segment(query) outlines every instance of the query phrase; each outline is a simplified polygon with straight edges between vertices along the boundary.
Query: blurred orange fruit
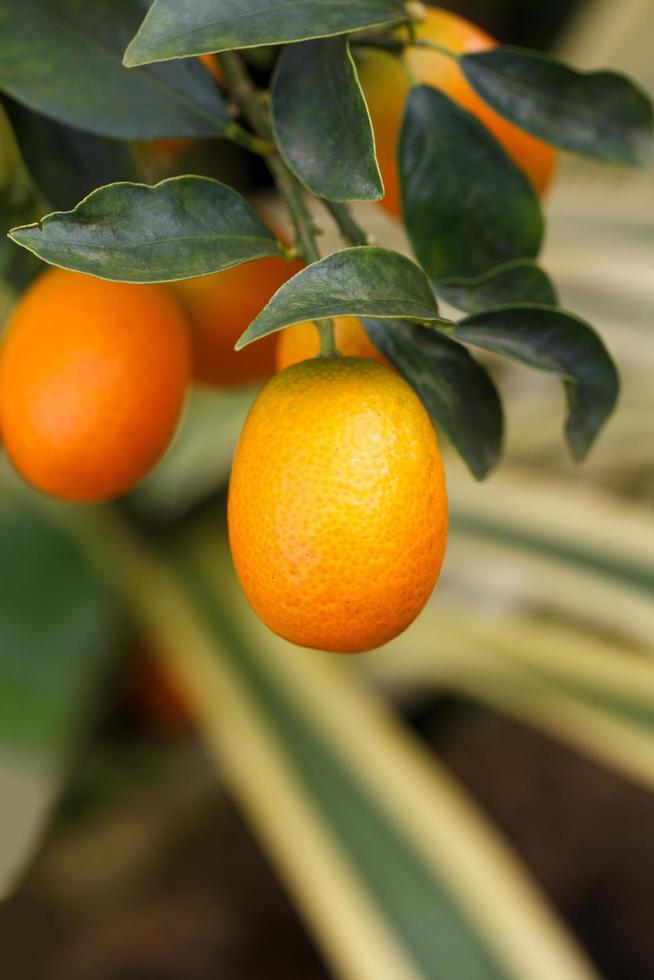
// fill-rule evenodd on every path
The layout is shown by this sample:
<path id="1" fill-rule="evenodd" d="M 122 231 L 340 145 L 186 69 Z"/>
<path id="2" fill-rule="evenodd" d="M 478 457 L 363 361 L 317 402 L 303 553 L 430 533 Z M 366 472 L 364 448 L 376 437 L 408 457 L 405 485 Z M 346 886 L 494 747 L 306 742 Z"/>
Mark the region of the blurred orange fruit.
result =
<path id="1" fill-rule="evenodd" d="M 196 382 L 227 388 L 234 388 L 256 383 L 269 378 L 275 371 L 276 337 L 270 335 L 238 352 L 234 351 L 234 344 L 280 286 L 303 267 L 300 261 L 288 261 L 280 257 L 267 257 L 239 265 L 204 277 L 182 280 L 169 284 L 187 316 L 193 354 L 193 377 Z"/>
<path id="2" fill-rule="evenodd" d="M 224 84 L 224 77 L 217 55 L 212 53 L 208 53 L 199 56 L 198 59 L 207 69 L 221 86 Z"/>
<path id="3" fill-rule="evenodd" d="M 192 710 L 183 692 L 174 678 L 168 674 L 153 652 L 139 651 L 140 655 L 130 666 L 128 681 L 130 694 L 139 717 L 152 732 L 165 736 L 175 736 L 184 734 L 192 730 L 194 723 Z"/>
<path id="4" fill-rule="evenodd" d="M 318 356 L 320 349 L 319 333 L 314 323 L 304 322 L 284 329 L 278 336 L 276 354 L 276 365 L 278 371 L 296 363 Z M 390 364 L 369 338 L 359 320 L 353 317 L 339 317 L 334 319 L 334 334 L 336 346 L 339 353 L 344 356 L 370 358 L 384 364 Z"/>
<path id="5" fill-rule="evenodd" d="M 429 48 L 407 47 L 405 57 L 409 70 L 419 81 L 439 89 L 480 120 L 495 137 L 527 176 L 539 194 L 543 194 L 551 178 L 555 161 L 555 152 L 550 146 L 506 120 L 486 104 L 470 86 L 457 62 L 446 55 Z M 409 81 L 399 59 L 388 52 L 367 48 L 357 53 L 358 73 L 368 105 L 375 135 L 377 155 L 385 189 L 382 206 L 397 218 L 402 214 L 397 161 L 397 147 L 405 101 L 409 91 Z M 415 24 L 416 36 L 442 45 L 456 52 L 471 53 L 490 49 L 497 46 L 497 42 L 483 30 L 460 16 L 441 9 L 427 7 L 426 19 Z"/>
<path id="6" fill-rule="evenodd" d="M 254 610 L 272 631 L 298 645 L 340 652 L 362 652 L 385 643 L 403 631 L 423 608 L 438 578 L 446 545 L 447 503 L 443 468 L 434 428 L 418 397 L 399 375 L 371 359 L 322 357 L 293 365 L 276 375 L 258 396 L 247 419 L 235 456 L 229 490 L 228 511 L 230 541 L 238 577 Z"/>
<path id="7" fill-rule="evenodd" d="M 0 424 L 7 454 L 23 477 L 41 491 L 71 501 L 95 501 L 112 497 L 130 489 L 158 460 L 172 438 L 182 410 L 190 372 L 188 337 L 183 317 L 169 290 L 161 286 L 114 283 L 62 269 L 49 269 L 34 282 L 16 305 L 0 348 Z"/>

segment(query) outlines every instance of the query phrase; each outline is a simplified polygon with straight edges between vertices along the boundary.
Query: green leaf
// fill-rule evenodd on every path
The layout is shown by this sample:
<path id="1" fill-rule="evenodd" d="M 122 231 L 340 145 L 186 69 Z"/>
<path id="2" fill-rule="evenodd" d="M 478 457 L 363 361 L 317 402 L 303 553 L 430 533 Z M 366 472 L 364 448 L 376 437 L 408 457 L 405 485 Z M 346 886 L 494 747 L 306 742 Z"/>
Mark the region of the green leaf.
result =
<path id="1" fill-rule="evenodd" d="M 200 63 L 188 61 L 131 72 L 122 67 L 122 52 L 143 16 L 143 0 L 14 0 L 5 0 L 0 11 L 0 88 L 21 103 L 58 121 L 102 136 L 125 139 L 214 136 L 223 133 L 229 121 L 227 109 L 216 83 Z"/>
<path id="2" fill-rule="evenodd" d="M 568 411 L 565 432 L 573 458 L 578 462 L 584 458 L 601 428 L 614 409 L 619 391 L 619 380 L 615 366 L 602 341 L 595 331 L 581 319 L 558 309 L 540 305 L 524 306 L 506 306 L 471 315 L 458 324 L 455 335 L 460 339 L 496 353 L 507 356 L 544 371 L 560 374 L 566 389 Z"/>
<path id="3" fill-rule="evenodd" d="M 411 260 L 398 253 L 374 245 L 340 250 L 304 268 L 280 287 L 263 310 L 251 324 L 236 344 L 237 350 L 266 335 L 296 323 L 340 316 L 365 316 L 406 319 L 432 323 L 450 323 L 439 316 L 437 305 L 425 275 Z"/>
<path id="4" fill-rule="evenodd" d="M 287 46 L 278 60 L 271 91 L 271 103 L 274 132 L 282 155 L 290 168 L 311 192 L 332 201 L 377 200 L 383 196 L 383 187 L 375 155 L 374 140 L 370 119 L 351 55 L 344 37 L 336 37 Z"/>
<path id="5" fill-rule="evenodd" d="M 36 845 L 48 810 L 62 784 L 73 741 L 85 725 L 109 657 L 118 644 L 119 632 L 116 608 L 106 589 L 101 586 L 75 544 L 59 529 L 30 507 L 8 505 L 5 491 L 0 519 L 0 552 L 5 558 L 0 564 L 0 781 L 11 795 L 3 799 L 3 838 L 0 853 L 0 894 L 7 893 Z"/>
<path id="6" fill-rule="evenodd" d="M 140 184 L 118 183 L 98 189 L 71 211 L 50 213 L 40 223 L 13 229 L 9 234 L 12 239 L 51 264 L 111 280 L 139 283 L 170 281 L 209 274 L 253 259 L 279 254 L 279 247 L 273 234 L 246 200 L 229 187 L 211 178 L 184 176 L 167 179 L 152 187 Z"/>
<path id="7" fill-rule="evenodd" d="M 225 532 L 206 525 L 169 566 L 167 579 L 141 562 L 143 613 L 177 652 L 175 668 L 194 698 L 207 745 L 299 906 L 337 976 L 406 980 L 534 980 L 534 962 L 538 962 L 539 980 L 591 980 L 596 976 L 510 850 L 463 790 L 374 693 L 363 676 L 327 655 L 300 656 L 296 648 L 270 633 L 251 611 L 234 575 Z M 402 660 L 410 633 L 393 643 L 396 658 Z M 165 591 L 165 601 L 157 600 L 157 585 Z"/>
<path id="8" fill-rule="evenodd" d="M 480 96 L 498 112 L 535 136 L 558 147 L 609 162 L 638 166 L 651 162 L 654 147 L 654 127 L 651 101 L 647 95 L 623 75 L 608 71 L 580 73 L 542 53 L 507 47 L 498 47 L 489 51 L 465 55 L 459 63 L 467 79 Z"/>
<path id="9" fill-rule="evenodd" d="M 299 3 L 295 0 L 195 0 L 191 3 L 181 3 L 177 0 L 155 0 L 138 32 L 125 52 L 125 64 L 130 66 L 212 52 L 318 38 L 407 20 L 407 15 L 401 0 L 327 0 L 311 3 Z"/>
<path id="10" fill-rule="evenodd" d="M 435 330 L 396 320 L 362 319 L 362 323 L 371 340 L 392 363 L 418 394 L 437 427 L 445 432 L 477 479 L 483 479 L 498 461 L 502 450 L 503 418 L 501 402 L 494 384 L 487 372 L 470 355 L 464 346 Z"/>
<path id="11" fill-rule="evenodd" d="M 554 306 L 558 306 L 558 298 L 554 287 L 546 273 L 531 260 L 515 260 L 497 267 L 478 277 L 470 279 L 454 278 L 440 283 L 437 288 L 438 296 L 458 309 L 471 313 L 485 310 L 494 306 L 526 302 Z"/>
<path id="12" fill-rule="evenodd" d="M 107 650 L 107 641 L 113 632 L 111 625 L 115 611 L 106 591 L 100 587 L 77 548 L 64 533 L 42 518 L 32 508 L 12 507 L 0 516 L 0 538 L 2 554 L 12 559 L 0 563 L 0 746 L 5 750 L 51 751 L 55 741 L 67 740 L 75 727 L 78 701 Z"/>
<path id="13" fill-rule="evenodd" d="M 412 88 L 407 100 L 400 137 L 399 161 L 404 220 L 415 253 L 433 283 L 449 277 L 473 277 L 509 260 L 537 256 L 541 242 L 543 222 L 536 194 L 528 180 L 484 126 L 475 118 L 439 91 L 425 86 Z"/>
<path id="14" fill-rule="evenodd" d="M 12 123 L 23 159 L 32 179 L 49 205 L 59 210 L 69 209 L 99 185 L 121 180 L 137 180 L 141 177 L 132 149 L 124 142 L 104 138 L 62 125 L 5 97 L 2 102 Z"/>

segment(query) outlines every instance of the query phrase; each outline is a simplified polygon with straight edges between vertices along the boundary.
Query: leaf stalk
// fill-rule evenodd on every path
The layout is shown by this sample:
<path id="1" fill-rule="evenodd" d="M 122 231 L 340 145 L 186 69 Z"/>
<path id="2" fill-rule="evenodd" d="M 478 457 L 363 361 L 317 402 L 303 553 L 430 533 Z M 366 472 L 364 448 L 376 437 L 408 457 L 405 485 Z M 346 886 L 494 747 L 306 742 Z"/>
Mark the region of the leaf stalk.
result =
<path id="1" fill-rule="evenodd" d="M 321 256 L 316 241 L 312 218 L 303 196 L 301 185 L 276 151 L 265 156 L 266 163 L 280 195 L 288 208 L 294 226 L 297 248 L 305 262 L 309 264 L 318 261 Z M 235 51 L 220 54 L 220 61 L 225 74 L 231 97 L 240 108 L 244 117 L 253 129 L 256 137 L 274 145 L 274 138 L 267 110 L 240 57 Z M 336 352 L 333 322 L 330 318 L 316 322 L 320 335 L 321 354 L 330 355 Z"/>

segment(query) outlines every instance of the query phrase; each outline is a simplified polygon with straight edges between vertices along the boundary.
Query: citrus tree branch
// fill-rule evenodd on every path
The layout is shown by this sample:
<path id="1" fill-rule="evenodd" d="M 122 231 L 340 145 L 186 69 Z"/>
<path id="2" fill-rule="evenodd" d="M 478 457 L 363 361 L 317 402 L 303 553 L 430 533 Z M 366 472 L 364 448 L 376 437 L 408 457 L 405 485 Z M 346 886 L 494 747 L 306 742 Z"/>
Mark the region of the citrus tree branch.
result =
<path id="1" fill-rule="evenodd" d="M 301 185 L 276 152 L 266 156 L 266 162 L 279 192 L 288 207 L 294 226 L 297 245 L 304 261 L 311 264 L 321 258 L 316 241 L 312 218 L 303 197 Z M 221 53 L 220 58 L 231 96 L 258 137 L 267 142 L 274 139 L 267 111 L 262 101 L 260 93 L 251 80 L 240 57 L 235 51 Z M 322 320 L 317 322 L 320 335 L 321 354 L 326 355 L 336 353 L 332 320 Z"/>
<path id="2" fill-rule="evenodd" d="M 337 225 L 344 239 L 355 246 L 371 244 L 371 236 L 358 223 L 353 217 L 347 205 L 337 202 L 324 200 L 323 203 Z"/>

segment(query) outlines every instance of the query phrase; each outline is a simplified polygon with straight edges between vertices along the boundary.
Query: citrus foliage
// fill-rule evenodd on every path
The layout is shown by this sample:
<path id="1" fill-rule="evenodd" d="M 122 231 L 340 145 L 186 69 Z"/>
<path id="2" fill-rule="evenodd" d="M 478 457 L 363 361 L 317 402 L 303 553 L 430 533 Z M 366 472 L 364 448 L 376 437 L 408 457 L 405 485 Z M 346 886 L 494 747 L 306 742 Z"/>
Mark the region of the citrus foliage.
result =
<path id="1" fill-rule="evenodd" d="M 566 438 L 574 459 L 584 458 L 615 405 L 619 385 L 612 359 L 592 326 L 559 307 L 556 289 L 538 263 L 545 228 L 541 196 L 552 174 L 555 147 L 627 166 L 643 166 L 652 156 L 651 104 L 630 80 L 609 71 L 584 76 L 544 55 L 497 46 L 487 35 L 470 46 L 446 11 L 412 11 L 399 0 L 333 0 L 307 5 L 278 0 L 155 0 L 146 16 L 143 0 L 7 0 L 0 16 L 0 91 L 22 160 L 1 157 L 0 208 L 11 237 L 0 254 L 4 280 L 20 291 L 41 268 L 39 259 L 65 270 L 46 273 L 20 302 L 4 348 L 0 390 L 4 447 L 25 478 L 48 493 L 85 501 L 126 492 L 154 464 L 169 444 L 189 385 L 188 339 L 193 352 L 193 380 L 224 387 L 262 380 L 272 371 L 275 344 L 280 366 L 329 350 L 332 331 L 342 352 L 384 361 L 310 360 L 273 379 L 254 408 L 237 459 L 230 506 L 233 551 L 249 597 L 269 626 L 295 641 L 337 650 L 365 650 L 401 631 L 422 607 L 438 575 L 444 544 L 446 509 L 439 450 L 427 414 L 457 449 L 475 478 L 483 479 L 501 458 L 504 413 L 494 381 L 473 350 L 489 351 L 561 378 L 567 402 Z M 188 673 L 203 706 L 220 686 L 205 687 L 207 636 L 227 647 L 223 684 L 257 746 L 257 724 L 268 732 L 311 791 L 311 801 L 387 917 L 410 941 L 407 976 L 443 967 L 443 976 L 531 976 L 533 936 L 557 951 L 556 931 L 523 903 L 524 892 L 499 913 L 499 936 L 526 937 L 519 964 L 490 964 L 459 922 L 462 905 L 474 921 L 493 846 L 466 853 L 465 832 L 449 827 L 462 852 L 449 867 L 457 898 L 441 897 L 440 873 L 447 845 L 427 864 L 428 840 L 439 839 L 416 805 L 410 816 L 423 835 L 420 848 L 405 848 L 401 769 L 418 784 L 429 777 L 383 723 L 389 744 L 364 765 L 365 728 L 354 741 L 354 775 L 348 737 L 342 733 L 337 769 L 312 736 L 312 726 L 338 733 L 338 703 L 348 703 L 348 685 L 324 686 L 310 724 L 288 710 L 282 690 L 292 691 L 275 636 L 263 679 L 258 664 L 269 648 L 230 597 L 230 575 L 195 567 L 175 553 L 163 578 L 127 546 L 125 565 L 133 603 L 163 632 L 172 620 L 182 648 L 190 634 Z M 171 157 L 216 137 L 215 155 L 257 154 L 293 218 L 294 242 L 286 244 L 237 189 L 240 174 L 206 167 L 155 182 L 138 148 L 141 141 L 164 140 Z M 105 613 L 104 596 L 79 582 L 82 560 L 48 526 L 23 529 L 21 517 L 0 527 L 6 547 L 26 550 L 62 588 L 80 594 L 81 639 L 92 644 Z M 343 458 L 357 443 L 356 423 L 370 408 L 380 422 L 377 461 L 358 506 L 334 508 L 334 496 L 354 487 Z M 412 258 L 373 242 L 348 209 L 347 201 L 378 201 L 405 225 Z M 67 660 L 54 623 L 45 618 L 71 682 L 58 707 L 67 735 L 89 688 L 76 644 Z M 347 247 L 323 258 L 304 191 L 337 223 Z M 232 431 L 217 433 L 212 415 L 194 456 L 221 455 L 220 483 L 229 465 Z M 564 943 L 539 976 L 589 976 Z M 91 397 L 75 405 L 65 378 L 86 357 L 81 374 L 93 381 Z M 288 509 L 287 478 L 304 482 L 318 459 L 314 492 Z M 54 280 L 78 285 L 30 313 L 30 299 Z M 22 574 L 2 586 L 26 613 L 35 596 Z M 387 804 L 357 788 L 365 767 L 389 786 Z M 311 580 L 302 561 L 312 549 L 327 556 L 332 575 Z M 358 568 L 362 512 L 372 515 L 367 553 L 378 563 Z M 414 902 L 441 913 L 418 921 L 395 884 L 403 875 Z M 17 677 L 10 616 L 3 616 L 0 646 Z M 299 505 L 307 507 L 316 536 L 307 546 L 294 524 Z M 122 544 L 111 528 L 99 550 L 121 555 L 112 572 L 122 586 Z M 462 508 L 454 532 L 484 538 L 485 528 Z M 300 473 L 283 457 L 290 436 L 306 450 Z M 279 559 L 271 520 L 297 548 Z M 220 71 L 212 78 L 195 57 L 220 51 Z M 165 587 L 168 573 L 182 581 L 181 611 Z M 413 432 L 415 454 L 398 454 L 395 440 Z M 223 316 L 224 334 L 216 346 L 206 325 Z M 86 289 L 103 298 L 90 309 L 77 306 Z M 4 741 L 22 739 L 17 710 Z M 273 759 L 269 768 L 282 782 L 290 763 Z M 17 637 L 36 661 L 40 652 L 30 635 Z M 459 868 L 468 867 L 468 902 L 462 900 Z M 385 131 L 379 121 L 391 106 L 395 125 Z M 139 303 L 113 306 L 117 297 L 139 294 Z M 501 697 L 511 703 L 512 687 L 500 678 Z M 249 786 L 242 795 L 251 801 L 266 789 Z M 232 764 L 229 778 L 237 785 L 244 768 Z M 115 437 L 116 410 L 120 415 L 120 452 Z M 24 331 L 24 354 L 12 362 Z M 344 786 L 350 809 L 338 809 Z M 340 384 L 346 400 L 331 402 Z"/>
<path id="2" fill-rule="evenodd" d="M 523 157 L 520 140 L 536 138 L 552 145 L 623 164 L 640 165 L 652 155 L 652 110 L 646 98 L 627 78 L 608 72 L 583 76 L 546 56 L 502 47 L 472 26 L 436 8 L 410 33 L 406 8 L 397 0 L 310 5 L 300 11 L 276 0 L 263 4 L 156 0 L 137 33 L 136 3 L 123 1 L 108 19 L 103 0 L 94 0 L 76 15 L 68 1 L 9 3 L 0 78 L 27 162 L 33 160 L 34 111 L 93 135 L 137 138 L 224 135 L 263 154 L 294 217 L 298 255 L 307 264 L 251 322 L 242 343 L 302 321 L 354 315 L 412 321 L 421 327 L 403 333 L 429 346 L 424 331 L 448 331 L 450 346 L 473 340 L 469 325 L 457 331 L 438 311 L 434 293 L 477 315 L 500 306 L 539 303 L 539 316 L 513 309 L 518 319 L 529 319 L 532 353 L 521 358 L 537 368 L 561 371 L 566 379 L 594 378 L 584 414 L 572 410 L 565 430 L 574 457 L 583 457 L 615 402 L 618 387 L 608 353 L 599 341 L 578 344 L 579 321 L 558 311 L 556 293 L 535 264 L 543 237 L 543 218 L 532 180 L 541 190 L 545 182 L 530 167 L 542 150 Z M 46 261 L 104 278 L 132 282 L 155 282 L 203 275 L 283 251 L 238 192 L 202 177 L 180 177 L 149 190 L 137 183 L 113 183 L 99 189 L 73 209 L 13 230 L 12 238 Z M 395 144 L 403 218 L 420 269 L 407 258 L 367 246 L 367 237 L 340 202 L 380 196 L 379 168 L 389 182 L 388 138 Z M 321 260 L 299 191 L 299 181 L 325 202 L 354 248 Z M 375 123 L 379 78 L 369 65 L 378 56 L 388 67 L 388 103 L 401 107 L 401 132 L 380 138 L 376 162 L 373 134 L 357 73 L 359 69 Z M 235 49 L 280 44 L 271 81 L 270 114 L 263 106 Z M 396 354 L 397 365 L 428 406 L 438 403 L 445 377 Z M 476 428 L 489 432 L 482 418 L 490 381 L 482 372 L 464 371 L 467 388 L 458 392 L 465 404 L 479 407 Z M 28 71 L 23 57 L 31 18 L 37 18 L 50 47 L 38 73 Z M 497 439 L 487 435 L 488 446 L 470 456 L 469 439 L 454 439 L 473 472 L 482 477 L 497 458 Z M 220 87 L 191 55 L 223 51 Z M 514 316 L 501 325 L 514 339 L 482 344 L 501 354 L 515 355 L 516 328 Z M 100 112 L 97 78 L 124 95 L 112 99 L 112 112 Z M 221 87 L 241 108 L 241 119 L 229 120 Z M 54 180 L 45 173 L 40 182 L 45 196 L 60 199 Z M 378 334 L 376 342 L 386 353 L 397 345 Z M 80 143 L 77 156 L 89 159 L 94 147 Z M 135 35 L 124 58 L 129 70 L 118 63 L 131 33 Z M 115 173 L 126 172 L 128 161 L 115 160 Z M 72 28 L 82 33 L 83 43 L 73 41 Z M 44 168 L 32 162 L 33 177 Z"/>

